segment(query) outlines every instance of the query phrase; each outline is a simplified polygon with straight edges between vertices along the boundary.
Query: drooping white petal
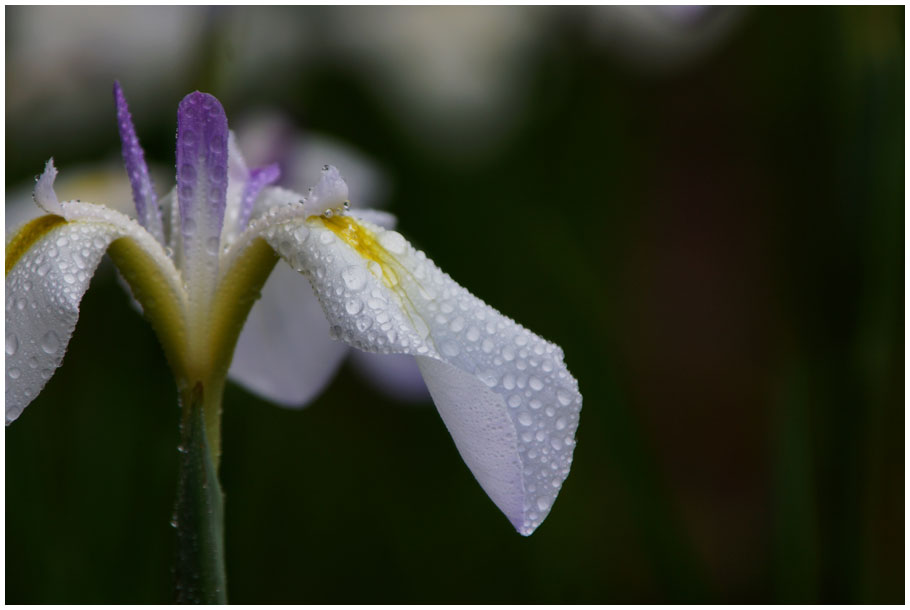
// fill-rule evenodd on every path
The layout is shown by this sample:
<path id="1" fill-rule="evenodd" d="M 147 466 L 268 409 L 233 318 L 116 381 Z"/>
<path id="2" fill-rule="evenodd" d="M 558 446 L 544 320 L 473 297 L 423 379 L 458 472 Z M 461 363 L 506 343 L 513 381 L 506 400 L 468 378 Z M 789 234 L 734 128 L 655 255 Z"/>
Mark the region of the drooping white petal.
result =
<path id="1" fill-rule="evenodd" d="M 421 368 L 433 397 L 460 451 L 480 484 L 520 532 L 528 536 L 546 517 L 570 468 L 581 403 L 577 383 L 565 367 L 561 349 L 508 319 L 459 286 L 397 233 L 348 216 L 276 224 L 263 234 L 276 251 L 309 278 L 325 310 L 333 335 L 362 350 L 384 353 L 405 353 L 420 357 Z"/>
<path id="2" fill-rule="evenodd" d="M 524 514 L 525 490 L 517 429 L 508 416 L 508 409 L 501 395 L 497 394 L 475 376 L 443 361 L 430 357 L 417 357 L 417 362 L 440 414 L 462 457 L 488 495 L 510 520 L 515 528 L 522 533 L 529 534 Z"/>
<path id="3" fill-rule="evenodd" d="M 262 289 L 262 295 L 251 310 L 239 338 L 229 372 L 230 378 L 252 391 L 272 401 L 287 407 L 302 407 L 315 398 L 332 379 L 348 350 L 346 344 L 330 339 L 328 324 L 311 286 L 284 262 L 279 262 Z"/>
<path id="4" fill-rule="evenodd" d="M 41 236 L 16 260 L 6 275 L 6 424 L 12 423 L 38 394 L 60 364 L 78 317 L 79 303 L 102 256 L 110 243 L 121 234 L 115 226 L 98 223 L 68 223 L 60 219 L 45 231 L 37 223 L 50 224 L 52 217 L 41 217 L 22 230 Z"/>
<path id="5" fill-rule="evenodd" d="M 126 236 L 162 271 L 162 280 L 174 295 L 181 292 L 179 277 L 159 242 L 134 220 L 104 206 L 74 201 L 58 203 L 60 214 L 40 217 L 30 222 L 12 236 L 6 247 L 6 417 L 7 424 L 16 419 L 22 411 L 37 395 L 60 364 L 78 317 L 79 303 L 102 256 L 113 241 Z M 54 172 L 49 172 L 40 187 L 43 191 L 42 197 L 58 200 L 53 188 Z"/>

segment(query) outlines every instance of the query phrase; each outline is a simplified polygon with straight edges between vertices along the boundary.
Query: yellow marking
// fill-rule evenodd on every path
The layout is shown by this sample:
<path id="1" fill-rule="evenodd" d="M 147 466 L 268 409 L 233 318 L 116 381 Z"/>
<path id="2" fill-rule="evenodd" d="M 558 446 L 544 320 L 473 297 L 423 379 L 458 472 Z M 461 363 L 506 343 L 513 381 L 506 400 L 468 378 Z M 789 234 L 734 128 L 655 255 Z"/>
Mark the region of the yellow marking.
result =
<path id="1" fill-rule="evenodd" d="M 382 270 L 382 281 L 391 289 L 403 297 L 400 290 L 395 288 L 399 285 L 399 273 L 393 266 L 404 271 L 400 264 L 385 248 L 381 246 L 373 233 L 361 225 L 353 218 L 349 216 L 336 215 L 329 218 L 321 217 L 323 224 L 357 252 L 365 259 L 377 263 Z"/>
<path id="2" fill-rule="evenodd" d="M 35 243 L 56 227 L 67 222 L 63 217 L 55 215 L 45 215 L 30 221 L 19 230 L 6 245 L 5 264 L 5 271 L 7 275 L 24 254 L 33 247 Z"/>
<path id="3" fill-rule="evenodd" d="M 424 291 L 422 284 L 410 271 L 403 266 L 395 256 L 387 251 L 379 242 L 374 233 L 362 226 L 353 218 L 349 216 L 336 215 L 328 218 L 320 217 L 323 224 L 357 252 L 365 259 L 377 263 L 382 271 L 382 282 L 398 297 L 402 311 L 410 321 L 415 330 L 419 328 L 414 318 L 420 318 L 423 327 L 428 327 L 414 303 L 401 284 L 400 279 L 404 277 Z"/>

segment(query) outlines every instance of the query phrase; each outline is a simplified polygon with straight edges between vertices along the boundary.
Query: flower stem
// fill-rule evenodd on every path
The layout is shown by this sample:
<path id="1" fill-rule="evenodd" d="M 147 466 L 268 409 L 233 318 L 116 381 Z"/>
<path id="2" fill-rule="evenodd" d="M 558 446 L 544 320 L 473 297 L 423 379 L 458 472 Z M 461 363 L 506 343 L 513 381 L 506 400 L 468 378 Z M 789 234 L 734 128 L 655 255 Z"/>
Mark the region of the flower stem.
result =
<path id="1" fill-rule="evenodd" d="M 181 393 L 182 415 L 181 427 L 180 466 L 177 499 L 173 523 L 177 529 L 176 596 L 177 603 L 225 604 L 227 600 L 224 554 L 223 499 L 207 437 L 205 411 L 205 389 L 202 383 L 197 383 L 189 390 Z"/>

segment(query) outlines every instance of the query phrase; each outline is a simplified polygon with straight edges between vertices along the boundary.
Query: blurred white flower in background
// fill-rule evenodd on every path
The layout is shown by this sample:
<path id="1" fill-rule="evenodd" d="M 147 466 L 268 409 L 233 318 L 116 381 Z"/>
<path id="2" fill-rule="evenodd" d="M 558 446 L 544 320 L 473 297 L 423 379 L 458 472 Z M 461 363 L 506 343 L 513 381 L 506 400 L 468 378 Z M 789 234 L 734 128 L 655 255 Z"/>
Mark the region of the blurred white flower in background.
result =
<path id="1" fill-rule="evenodd" d="M 577 32 L 642 75 L 673 73 L 706 56 L 733 33 L 746 11 L 738 7 L 665 6 L 603 7 L 438 6 L 370 7 L 11 7 L 7 12 L 7 117 L 32 116 L 40 108 L 40 122 L 8 120 L 9 137 L 26 143 L 47 132 L 86 134 L 106 121 L 106 88 L 114 79 L 128 79 L 136 94 L 138 115 L 149 116 L 152 106 L 170 108 L 187 87 L 200 87 L 199 77 L 209 78 L 228 99 L 249 99 L 253 90 L 261 100 L 265 93 L 284 94 L 314 69 L 334 68 L 366 84 L 402 132 L 429 154 L 463 163 L 482 163 L 525 124 L 538 60 L 563 36 Z M 46 103 L 65 95 L 67 104 Z"/>
<path id="2" fill-rule="evenodd" d="M 550 7 L 440 6 L 408 7 L 339 7 L 333 13 L 330 42 L 347 56 L 399 120 L 400 126 L 433 152 L 449 155 L 477 155 L 490 151 L 521 124 L 522 109 L 527 101 L 535 54 L 545 41 L 557 9 Z"/>
<path id="3" fill-rule="evenodd" d="M 593 40 L 642 74 L 665 74 L 684 69 L 709 53 L 725 40 L 741 21 L 747 10 L 740 7 L 695 6 L 602 6 L 584 8 L 584 21 Z"/>
<path id="4" fill-rule="evenodd" d="M 135 76 L 130 82 L 143 116 L 151 105 L 170 108 L 186 88 L 183 84 L 197 68 L 193 61 L 206 17 L 206 9 L 198 7 L 164 6 L 30 6 L 6 8 L 6 88 L 7 138 L 27 143 L 41 133 L 87 134 L 109 128 L 110 83 L 119 78 Z M 10 121 L 9 117 L 28 116 L 40 111 L 40 121 Z"/>

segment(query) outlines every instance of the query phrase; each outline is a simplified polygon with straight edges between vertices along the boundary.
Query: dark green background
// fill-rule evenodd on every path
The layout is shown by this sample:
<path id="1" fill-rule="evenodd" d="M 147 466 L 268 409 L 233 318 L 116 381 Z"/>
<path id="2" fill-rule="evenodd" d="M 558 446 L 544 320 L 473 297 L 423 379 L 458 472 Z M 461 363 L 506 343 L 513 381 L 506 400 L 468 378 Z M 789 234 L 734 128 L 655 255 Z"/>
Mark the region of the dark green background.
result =
<path id="1" fill-rule="evenodd" d="M 270 65 L 268 88 L 221 95 L 215 74 L 231 65 L 230 43 L 219 38 L 217 11 L 194 78 L 176 83 L 168 110 L 143 118 L 140 133 L 150 159 L 172 164 L 174 116 L 181 94 L 200 87 L 222 98 L 230 118 L 250 107 L 273 104 L 302 125 L 347 141 L 381 163 L 394 180 L 390 210 L 399 216 L 401 231 L 476 295 L 562 347 L 585 399 L 573 469 L 549 518 L 530 539 L 517 535 L 471 477 L 432 407 L 397 405 L 368 387 L 347 364 L 321 398 L 304 411 L 283 411 L 232 385 L 225 396 L 223 477 L 229 594 L 234 603 L 904 602 L 903 226 L 904 8 L 751 9 L 730 35 L 697 63 L 663 75 L 644 74 L 581 35 L 577 18 L 555 19 L 531 66 L 532 88 L 516 134 L 481 161 L 427 154 L 348 65 L 326 61 L 302 70 Z M 6 602 L 169 602 L 173 594 L 174 532 L 169 525 L 176 484 L 178 423 L 175 390 L 155 338 L 104 265 L 89 290 L 63 366 L 23 416 L 6 430 Z M 99 104 L 109 104 L 109 127 L 77 142 L 58 130 L 39 138 L 42 115 L 7 116 L 7 187 L 35 174 L 50 154 L 62 165 L 106 157 L 119 147 L 108 87 L 98 92 Z M 297 9 L 287 18 L 324 19 L 327 9 Z M 18 9 L 7 9 L 7 41 L 16 36 Z M 129 92 L 135 74 L 119 76 Z"/>

